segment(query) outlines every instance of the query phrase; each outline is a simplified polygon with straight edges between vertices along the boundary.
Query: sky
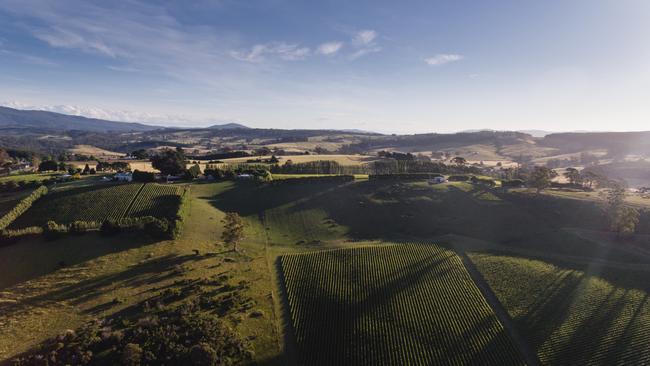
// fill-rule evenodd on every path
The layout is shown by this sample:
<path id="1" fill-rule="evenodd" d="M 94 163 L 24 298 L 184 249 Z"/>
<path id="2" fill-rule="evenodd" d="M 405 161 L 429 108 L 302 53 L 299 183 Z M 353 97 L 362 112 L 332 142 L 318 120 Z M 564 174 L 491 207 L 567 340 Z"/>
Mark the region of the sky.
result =
<path id="1" fill-rule="evenodd" d="M 190 1 L 0 0 L 0 105 L 26 109 L 40 109 L 106 119 L 143 122 L 149 124 L 199 127 L 232 121 L 259 128 L 355 129 L 392 133 L 448 132 L 474 129 L 567 131 L 572 130 L 650 130 L 650 0 L 461 0 L 383 1 L 200 0 Z"/>

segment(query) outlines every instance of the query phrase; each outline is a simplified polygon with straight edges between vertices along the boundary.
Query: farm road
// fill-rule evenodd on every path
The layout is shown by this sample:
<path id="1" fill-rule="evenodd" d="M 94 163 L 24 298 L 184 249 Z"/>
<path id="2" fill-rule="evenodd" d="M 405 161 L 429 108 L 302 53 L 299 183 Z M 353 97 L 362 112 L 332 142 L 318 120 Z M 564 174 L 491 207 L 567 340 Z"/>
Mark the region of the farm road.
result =
<path id="1" fill-rule="evenodd" d="M 473 281 L 479 289 L 501 323 L 507 333 L 513 341 L 515 345 L 519 350 L 528 366 L 540 366 L 541 364 L 535 352 L 530 347 L 526 340 L 517 330 L 515 325 L 507 312 L 473 263 L 466 254 L 465 252 L 457 252 L 461 258 L 464 265 Z"/>

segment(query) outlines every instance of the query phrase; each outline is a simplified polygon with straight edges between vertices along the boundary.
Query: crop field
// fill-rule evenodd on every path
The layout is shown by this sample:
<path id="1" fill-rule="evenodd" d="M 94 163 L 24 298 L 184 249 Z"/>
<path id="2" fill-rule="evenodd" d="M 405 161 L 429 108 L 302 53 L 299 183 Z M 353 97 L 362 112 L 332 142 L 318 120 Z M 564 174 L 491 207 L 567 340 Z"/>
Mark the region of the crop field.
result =
<path id="1" fill-rule="evenodd" d="M 91 187 L 54 192 L 40 199 L 25 213 L 18 218 L 11 226 L 18 228 L 33 226 L 42 226 L 49 220 L 53 220 L 59 223 L 68 223 L 78 220 L 100 222 L 110 218 L 118 219 L 124 215 L 130 204 L 143 185 L 139 184 L 125 184 L 121 185 L 112 185 L 104 187 Z"/>
<path id="2" fill-rule="evenodd" d="M 466 271 L 460 259 L 452 252 L 433 245 L 407 244 L 332 250 L 281 256 L 281 265 L 300 364 L 340 364 L 396 365 L 465 364 L 502 365 L 523 364 L 521 356 Z"/>
<path id="3" fill-rule="evenodd" d="M 0 177 L 0 183 L 3 183 L 11 181 L 19 182 L 24 181 L 24 182 L 35 181 L 41 181 L 55 177 L 61 174 L 53 173 L 36 173 L 32 174 L 14 174 Z"/>
<path id="4" fill-rule="evenodd" d="M 132 204 L 127 214 L 128 217 L 133 217 L 152 216 L 162 218 L 173 218 L 176 214 L 181 198 L 185 191 L 183 187 L 176 186 L 153 184 L 146 184 L 135 199 Z"/>
<path id="5" fill-rule="evenodd" d="M 543 261 L 502 255 L 480 254 L 469 254 L 471 258 L 514 321 L 519 331 L 537 353 L 541 363 L 548 365 L 637 365 L 650 363 L 650 329 L 646 326 L 650 321 L 650 306 L 647 280 L 648 272 L 598 265 L 585 266 L 547 263 Z"/>
<path id="6" fill-rule="evenodd" d="M 6 214 L 14 208 L 20 201 L 22 199 L 30 195 L 33 191 L 33 189 L 28 189 L 20 192 L 4 192 L 0 193 L 0 217 Z"/>
<path id="7" fill-rule="evenodd" d="M 173 217 L 176 213 L 183 189 L 175 186 L 167 186 L 155 184 L 112 184 L 99 186 L 95 185 L 52 192 L 35 202 L 33 206 L 12 224 L 10 228 L 22 228 L 32 226 L 41 226 L 52 220 L 58 223 L 70 223 L 76 220 L 102 222 L 108 219 L 117 219 L 127 216 L 134 217 L 151 215 L 157 217 Z"/>

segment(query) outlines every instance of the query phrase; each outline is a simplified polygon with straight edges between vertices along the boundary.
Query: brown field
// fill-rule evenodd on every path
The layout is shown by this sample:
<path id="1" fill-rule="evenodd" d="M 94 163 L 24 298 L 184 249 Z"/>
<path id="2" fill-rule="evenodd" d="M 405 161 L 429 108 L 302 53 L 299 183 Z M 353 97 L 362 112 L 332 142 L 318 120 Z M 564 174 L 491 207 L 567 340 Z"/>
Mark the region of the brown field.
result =
<path id="1" fill-rule="evenodd" d="M 96 147 L 91 145 L 75 145 L 75 147 L 67 151 L 77 154 L 86 155 L 93 155 L 97 157 L 108 158 L 113 158 L 122 157 L 126 155 L 124 153 L 114 152 Z"/>

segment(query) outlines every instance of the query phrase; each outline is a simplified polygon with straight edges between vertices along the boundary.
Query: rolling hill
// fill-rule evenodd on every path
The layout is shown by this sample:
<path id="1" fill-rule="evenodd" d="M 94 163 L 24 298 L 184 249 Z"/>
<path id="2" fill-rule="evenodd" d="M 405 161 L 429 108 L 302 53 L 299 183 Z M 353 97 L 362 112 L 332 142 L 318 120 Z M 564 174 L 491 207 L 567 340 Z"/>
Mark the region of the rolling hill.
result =
<path id="1" fill-rule="evenodd" d="M 74 130 L 96 132 L 117 132 L 146 131 L 158 129 L 163 127 L 157 126 L 152 126 L 139 123 L 120 122 L 68 115 L 46 111 L 28 110 L 21 110 L 5 107 L 0 107 L 0 128 L 7 129 L 31 129 L 44 130 L 65 131 Z"/>

